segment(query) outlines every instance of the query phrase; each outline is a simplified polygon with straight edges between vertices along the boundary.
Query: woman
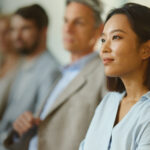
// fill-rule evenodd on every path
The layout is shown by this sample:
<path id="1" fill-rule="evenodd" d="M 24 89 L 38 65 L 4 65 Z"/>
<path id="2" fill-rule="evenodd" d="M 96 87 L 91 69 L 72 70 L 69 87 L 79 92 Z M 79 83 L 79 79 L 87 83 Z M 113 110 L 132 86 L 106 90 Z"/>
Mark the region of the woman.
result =
<path id="1" fill-rule="evenodd" d="M 105 73 L 108 77 L 108 86 L 109 90 L 114 91 L 107 94 L 104 98 L 100 105 L 98 106 L 93 119 L 86 136 L 84 140 L 80 146 L 80 150 L 150 150 L 150 8 L 136 4 L 128 3 L 121 8 L 113 10 L 107 17 L 101 39 L 102 45 L 100 55 L 103 61 L 105 68 Z"/>
<path id="2" fill-rule="evenodd" d="M 3 112 L 5 108 L 5 106 L 7 102 L 7 98 L 9 90 L 9 88 L 15 76 L 17 69 L 19 66 L 19 56 L 14 50 L 12 44 L 10 33 L 10 17 L 9 15 L 5 15 L 1 14 L 0 17 L 0 55 L 1 53 L 0 58 L 0 119 L 1 119 Z"/>

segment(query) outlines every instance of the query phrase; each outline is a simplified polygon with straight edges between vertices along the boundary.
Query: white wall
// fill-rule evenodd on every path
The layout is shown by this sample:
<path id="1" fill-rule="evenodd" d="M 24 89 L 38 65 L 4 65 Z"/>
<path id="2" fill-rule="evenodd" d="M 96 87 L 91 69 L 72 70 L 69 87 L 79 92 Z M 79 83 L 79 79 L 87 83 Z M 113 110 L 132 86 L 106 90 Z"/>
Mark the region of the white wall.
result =
<path id="1" fill-rule="evenodd" d="M 11 13 L 20 7 L 24 6 L 25 5 L 29 5 L 34 3 L 38 3 L 42 5 L 47 12 L 49 16 L 50 21 L 50 25 L 48 33 L 48 41 L 47 43 L 48 47 L 51 51 L 58 59 L 61 63 L 65 64 L 65 63 L 69 62 L 69 54 L 64 50 L 62 42 L 62 36 L 61 32 L 63 20 L 64 6 L 64 1 L 66 0 L 2 0 L 2 11 L 5 13 Z M 10 4 L 11 2 L 11 5 L 7 5 Z"/>
<path id="2" fill-rule="evenodd" d="M 128 0 L 128 2 L 132 2 L 137 3 L 144 5 L 148 7 L 150 7 L 150 0 Z"/>
<path id="3" fill-rule="evenodd" d="M 126 0 L 102 0 L 102 2 L 104 6 L 104 14 L 102 16 L 103 20 L 107 14 L 111 9 L 116 8 L 122 5 Z"/>
<path id="4" fill-rule="evenodd" d="M 2 5 L 2 1 L 0 1 L 0 11 L 1 13 Z"/>
<path id="5" fill-rule="evenodd" d="M 10 13 L 17 9 L 19 7 L 30 4 L 35 3 L 35 2 L 40 4 L 45 8 L 48 13 L 50 17 L 50 25 L 48 37 L 48 46 L 54 55 L 59 59 L 61 63 L 65 64 L 65 63 L 69 62 L 69 54 L 64 50 L 62 40 L 62 36 L 61 32 L 63 23 L 63 17 L 65 6 L 65 0 L 1 0 L 2 4 L 2 10 L 3 12 Z M 125 0 L 102 0 L 102 1 L 104 5 L 104 13 L 101 18 L 105 18 L 105 16 L 110 9 L 116 7 L 117 7 L 124 3 Z"/>

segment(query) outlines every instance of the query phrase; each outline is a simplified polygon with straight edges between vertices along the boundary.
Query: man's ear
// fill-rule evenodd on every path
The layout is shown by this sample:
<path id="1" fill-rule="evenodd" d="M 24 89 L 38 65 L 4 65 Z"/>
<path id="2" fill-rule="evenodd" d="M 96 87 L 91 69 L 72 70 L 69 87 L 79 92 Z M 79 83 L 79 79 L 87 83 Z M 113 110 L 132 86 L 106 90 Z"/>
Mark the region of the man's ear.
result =
<path id="1" fill-rule="evenodd" d="M 149 40 L 142 45 L 141 55 L 142 59 L 146 59 L 150 58 L 150 40 Z"/>
<path id="2" fill-rule="evenodd" d="M 99 39 L 103 31 L 104 25 L 105 24 L 102 24 L 98 27 L 96 35 L 97 34 L 96 38 L 97 36 L 97 39 Z"/>
<path id="3" fill-rule="evenodd" d="M 94 34 L 96 34 L 94 38 L 93 39 L 93 40 L 95 44 L 95 48 L 93 49 L 99 49 L 100 48 L 99 43 L 100 43 L 99 40 L 103 31 L 104 25 L 105 24 L 101 24 L 96 30 L 96 33 Z"/>
<path id="4" fill-rule="evenodd" d="M 45 27 L 42 29 L 43 31 L 42 30 L 43 34 L 47 35 L 48 29 L 48 27 Z"/>
<path id="5" fill-rule="evenodd" d="M 40 32 L 41 34 L 42 40 L 46 40 L 47 39 L 48 27 L 43 27 Z"/>
<path id="6" fill-rule="evenodd" d="M 103 30 L 103 26 L 104 28 L 103 24 L 98 27 L 99 28 L 94 29 L 95 31 L 94 30 L 94 35 L 91 39 L 89 43 L 91 45 L 95 45 L 98 40 L 100 37 Z"/>
<path id="7" fill-rule="evenodd" d="M 102 33 L 104 28 L 104 24 L 101 24 L 99 28 L 99 31 L 100 37 Z"/>

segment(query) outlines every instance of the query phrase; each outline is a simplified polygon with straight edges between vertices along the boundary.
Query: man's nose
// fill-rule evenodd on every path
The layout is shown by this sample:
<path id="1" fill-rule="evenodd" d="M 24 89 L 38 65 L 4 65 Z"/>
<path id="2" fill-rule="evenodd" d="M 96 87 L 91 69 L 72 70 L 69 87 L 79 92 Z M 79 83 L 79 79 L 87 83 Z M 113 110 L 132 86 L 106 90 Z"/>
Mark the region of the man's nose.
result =
<path id="1" fill-rule="evenodd" d="M 73 30 L 73 24 L 71 23 L 66 23 L 64 28 L 65 32 L 72 32 Z"/>
<path id="2" fill-rule="evenodd" d="M 16 39 L 20 38 L 22 34 L 20 30 L 15 30 L 17 31 L 13 31 L 12 35 L 12 39 Z"/>

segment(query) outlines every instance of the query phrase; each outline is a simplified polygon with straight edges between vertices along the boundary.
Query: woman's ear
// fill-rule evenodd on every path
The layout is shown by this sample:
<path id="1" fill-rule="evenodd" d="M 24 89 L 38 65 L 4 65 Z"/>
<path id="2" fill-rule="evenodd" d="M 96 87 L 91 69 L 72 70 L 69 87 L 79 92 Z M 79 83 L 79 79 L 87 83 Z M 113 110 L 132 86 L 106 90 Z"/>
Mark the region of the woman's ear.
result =
<path id="1" fill-rule="evenodd" d="M 149 40 L 142 45 L 141 55 L 142 59 L 146 59 L 150 58 L 150 40 Z"/>

